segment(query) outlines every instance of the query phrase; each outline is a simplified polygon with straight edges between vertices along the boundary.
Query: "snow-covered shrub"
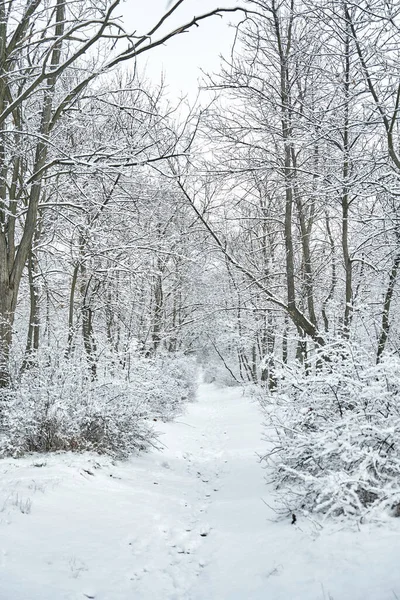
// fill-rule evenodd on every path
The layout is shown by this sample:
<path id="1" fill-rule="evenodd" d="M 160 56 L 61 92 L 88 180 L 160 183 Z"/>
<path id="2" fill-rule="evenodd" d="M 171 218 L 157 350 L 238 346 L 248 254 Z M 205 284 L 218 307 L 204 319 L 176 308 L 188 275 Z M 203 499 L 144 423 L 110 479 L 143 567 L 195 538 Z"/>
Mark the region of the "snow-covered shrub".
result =
<path id="1" fill-rule="evenodd" d="M 123 457 L 139 449 L 146 449 L 154 440 L 155 435 L 149 423 L 149 408 L 146 404 L 131 396 L 129 386 L 116 381 L 107 385 L 90 382 L 78 372 L 74 373 L 70 371 L 63 376 L 62 371 L 46 369 L 37 372 L 35 379 L 30 372 L 24 379 L 20 387 L 14 391 L 9 392 L 3 418 L 3 436 L 1 449 L 3 454 L 21 455 L 27 452 L 44 452 L 62 450 L 80 451 L 87 450 Z"/>
<path id="2" fill-rule="evenodd" d="M 44 452 L 61 450 L 78 451 L 90 450 L 123 458 L 136 451 L 146 449 L 156 444 L 157 438 L 153 421 L 170 419 L 180 411 L 184 403 L 193 398 L 195 378 L 192 371 L 193 364 L 185 359 L 161 359 L 153 360 L 137 357 L 131 369 L 129 381 L 122 376 L 92 382 L 88 379 L 86 366 L 76 361 L 55 358 L 26 372 L 17 388 L 4 393 L 1 428 L 0 453 L 4 455 L 21 455 L 27 452 Z"/>
<path id="3" fill-rule="evenodd" d="M 187 402 L 191 402 L 195 399 L 197 383 L 197 365 L 194 358 L 182 355 L 173 355 L 169 354 L 157 358 L 154 363 L 155 377 L 157 384 L 153 390 L 153 399 L 154 409 L 157 409 L 160 417 L 164 420 L 170 419 L 180 413 Z"/>
<path id="4" fill-rule="evenodd" d="M 272 465 L 274 479 L 288 509 L 322 513 L 326 515 L 368 517 L 381 513 L 385 509 L 395 515 L 400 510 L 400 358 L 390 355 L 377 365 L 351 348 L 341 346 L 338 351 L 332 350 L 323 359 L 317 357 L 313 374 L 305 375 L 303 369 L 288 371 L 281 377 L 277 392 L 264 404 L 269 430 L 267 437 L 274 444 L 265 459 Z"/>

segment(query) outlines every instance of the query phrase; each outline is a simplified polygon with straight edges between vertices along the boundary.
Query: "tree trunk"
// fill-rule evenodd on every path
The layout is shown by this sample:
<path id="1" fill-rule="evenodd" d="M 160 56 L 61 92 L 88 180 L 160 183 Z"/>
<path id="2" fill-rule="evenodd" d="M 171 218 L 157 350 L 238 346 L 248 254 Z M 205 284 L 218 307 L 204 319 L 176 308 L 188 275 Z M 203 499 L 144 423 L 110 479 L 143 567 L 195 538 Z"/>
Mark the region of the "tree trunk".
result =
<path id="1" fill-rule="evenodd" d="M 394 259 L 385 296 L 383 308 L 381 331 L 378 342 L 378 345 L 376 363 L 380 362 L 383 353 L 385 349 L 389 333 L 390 327 L 389 317 L 391 304 L 399 267 L 400 267 L 400 252 L 398 252 Z"/>
<path id="2" fill-rule="evenodd" d="M 346 26 L 345 53 L 345 74 L 344 91 L 345 95 L 343 139 L 343 162 L 342 175 L 343 179 L 342 200 L 342 245 L 345 274 L 345 305 L 343 321 L 343 337 L 348 338 L 350 334 L 350 328 L 353 308 L 352 303 L 353 299 L 352 280 L 352 262 L 349 250 L 349 209 L 350 205 L 349 188 L 350 164 L 350 143 L 349 120 L 350 82 L 350 43 L 349 26 L 347 22 Z"/>
<path id="3" fill-rule="evenodd" d="M 39 348 L 40 328 L 39 297 L 39 290 L 36 277 L 37 275 L 37 259 L 33 251 L 31 251 L 28 260 L 28 273 L 29 281 L 30 303 L 30 314 L 25 354 L 21 369 L 21 373 L 24 371 L 35 363 L 35 356 Z"/>
<path id="4" fill-rule="evenodd" d="M 48 152 L 48 138 L 52 113 L 53 99 L 57 76 L 48 75 L 40 115 L 40 135 L 36 147 L 25 220 L 20 241 L 16 248 L 15 243 L 15 204 L 12 192 L 15 180 L 10 187 L 9 210 L 6 203 L 6 187 L 5 154 L 2 144 L 0 144 L 0 169 L 1 173 L 0 206 L 0 221 L 8 224 L 0 232 L 0 387 L 8 386 L 10 382 L 9 361 L 12 339 L 12 331 L 18 293 L 24 269 L 32 247 L 32 241 L 37 228 L 38 210 L 42 187 L 43 170 L 46 164 Z M 62 38 L 65 26 L 65 0 L 57 0 L 55 32 L 56 40 L 51 53 L 50 66 L 55 71 L 60 64 L 61 58 Z M 8 87 L 0 84 L 0 111 L 3 128 L 9 108 L 7 104 L 7 97 Z M 0 56 L 5 53 L 6 31 L 0 27 Z M 0 8 L 0 18 L 4 9 Z M 19 109 L 15 109 L 14 114 L 18 114 Z M 32 3 L 32 11 L 36 3 Z"/>
<path id="5" fill-rule="evenodd" d="M 67 359 L 72 352 L 73 347 L 74 331 L 74 313 L 75 295 L 78 276 L 80 266 L 78 262 L 74 268 L 71 282 L 69 302 L 68 328 L 67 348 L 65 355 Z"/>

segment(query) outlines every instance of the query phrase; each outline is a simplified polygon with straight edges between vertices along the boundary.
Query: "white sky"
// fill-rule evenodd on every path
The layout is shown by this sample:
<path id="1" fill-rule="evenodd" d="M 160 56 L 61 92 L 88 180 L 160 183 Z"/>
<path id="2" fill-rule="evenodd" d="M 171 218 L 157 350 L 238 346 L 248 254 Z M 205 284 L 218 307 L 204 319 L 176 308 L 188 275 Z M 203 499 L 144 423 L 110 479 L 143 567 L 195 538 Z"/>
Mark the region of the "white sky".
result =
<path id="1" fill-rule="evenodd" d="M 240 13 L 227 14 L 222 18 L 215 16 L 201 23 L 200 27 L 195 27 L 188 33 L 178 36 L 171 40 L 167 44 L 144 55 L 140 66 L 146 66 L 146 75 L 159 83 L 162 71 L 164 72 L 169 94 L 173 97 L 189 94 L 192 100 L 197 90 L 197 81 L 201 74 L 200 69 L 210 72 L 218 71 L 221 53 L 228 57 L 234 36 L 234 29 L 229 27 L 229 23 L 239 21 Z M 124 20 L 126 28 L 139 34 L 146 33 L 161 17 L 167 10 L 168 0 L 126 0 L 122 6 Z M 163 30 L 165 32 L 191 20 L 193 16 L 203 14 L 215 8 L 239 6 L 239 0 L 186 0 L 169 21 L 169 25 Z"/>

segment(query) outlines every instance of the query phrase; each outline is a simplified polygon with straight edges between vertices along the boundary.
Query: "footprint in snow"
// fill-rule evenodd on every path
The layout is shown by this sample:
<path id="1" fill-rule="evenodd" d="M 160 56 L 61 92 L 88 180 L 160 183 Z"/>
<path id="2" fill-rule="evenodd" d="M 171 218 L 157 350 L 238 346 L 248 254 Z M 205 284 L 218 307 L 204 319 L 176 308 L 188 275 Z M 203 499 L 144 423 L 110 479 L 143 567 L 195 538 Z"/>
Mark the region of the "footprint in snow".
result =
<path id="1" fill-rule="evenodd" d="M 206 537 L 210 534 L 211 530 L 211 528 L 208 524 L 204 524 L 200 529 L 200 533 L 199 531 L 201 537 Z"/>
<path id="2" fill-rule="evenodd" d="M 208 563 L 207 562 L 206 560 L 199 560 L 199 567 L 204 568 L 206 567 Z"/>
<path id="3" fill-rule="evenodd" d="M 132 581 L 136 581 L 140 580 L 143 576 L 149 572 L 147 568 L 145 567 L 141 569 L 137 571 L 136 571 L 131 575 L 130 580 Z"/>

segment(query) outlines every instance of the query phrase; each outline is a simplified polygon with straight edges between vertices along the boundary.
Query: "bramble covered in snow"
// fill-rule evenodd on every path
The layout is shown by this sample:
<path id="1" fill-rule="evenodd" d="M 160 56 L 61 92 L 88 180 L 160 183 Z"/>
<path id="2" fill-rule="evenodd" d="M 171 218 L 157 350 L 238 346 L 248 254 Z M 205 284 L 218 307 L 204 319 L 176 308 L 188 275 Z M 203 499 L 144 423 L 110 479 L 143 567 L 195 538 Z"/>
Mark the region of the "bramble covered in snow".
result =
<path id="1" fill-rule="evenodd" d="M 112 378 L 104 376 L 93 382 L 89 379 L 87 373 L 78 360 L 74 361 L 54 357 L 46 364 L 40 364 L 37 369 L 28 371 L 17 388 L 3 392 L 4 399 L 2 419 L 2 434 L 0 438 L 0 451 L 2 455 L 19 456 L 27 452 L 45 452 L 61 450 L 76 451 L 88 450 L 124 458 L 139 450 L 145 450 L 157 444 L 157 435 L 153 429 L 153 420 L 168 420 L 177 415 L 185 403 L 194 398 L 194 362 L 184 357 L 161 357 L 151 360 L 139 356 L 135 358 L 128 380 L 123 372 Z"/>
<path id="2" fill-rule="evenodd" d="M 322 513 L 327 516 L 341 515 L 363 519 L 380 517 L 383 510 L 398 517 L 400 505 L 400 359 L 396 356 L 388 356 L 375 365 L 366 354 L 350 345 L 341 344 L 324 351 L 324 360 L 316 356 L 314 374 L 308 374 L 301 368 L 285 369 L 276 392 L 264 405 L 268 420 L 267 438 L 274 441 L 274 447 L 264 458 L 273 469 L 273 475 L 281 500 L 291 509 Z"/>

